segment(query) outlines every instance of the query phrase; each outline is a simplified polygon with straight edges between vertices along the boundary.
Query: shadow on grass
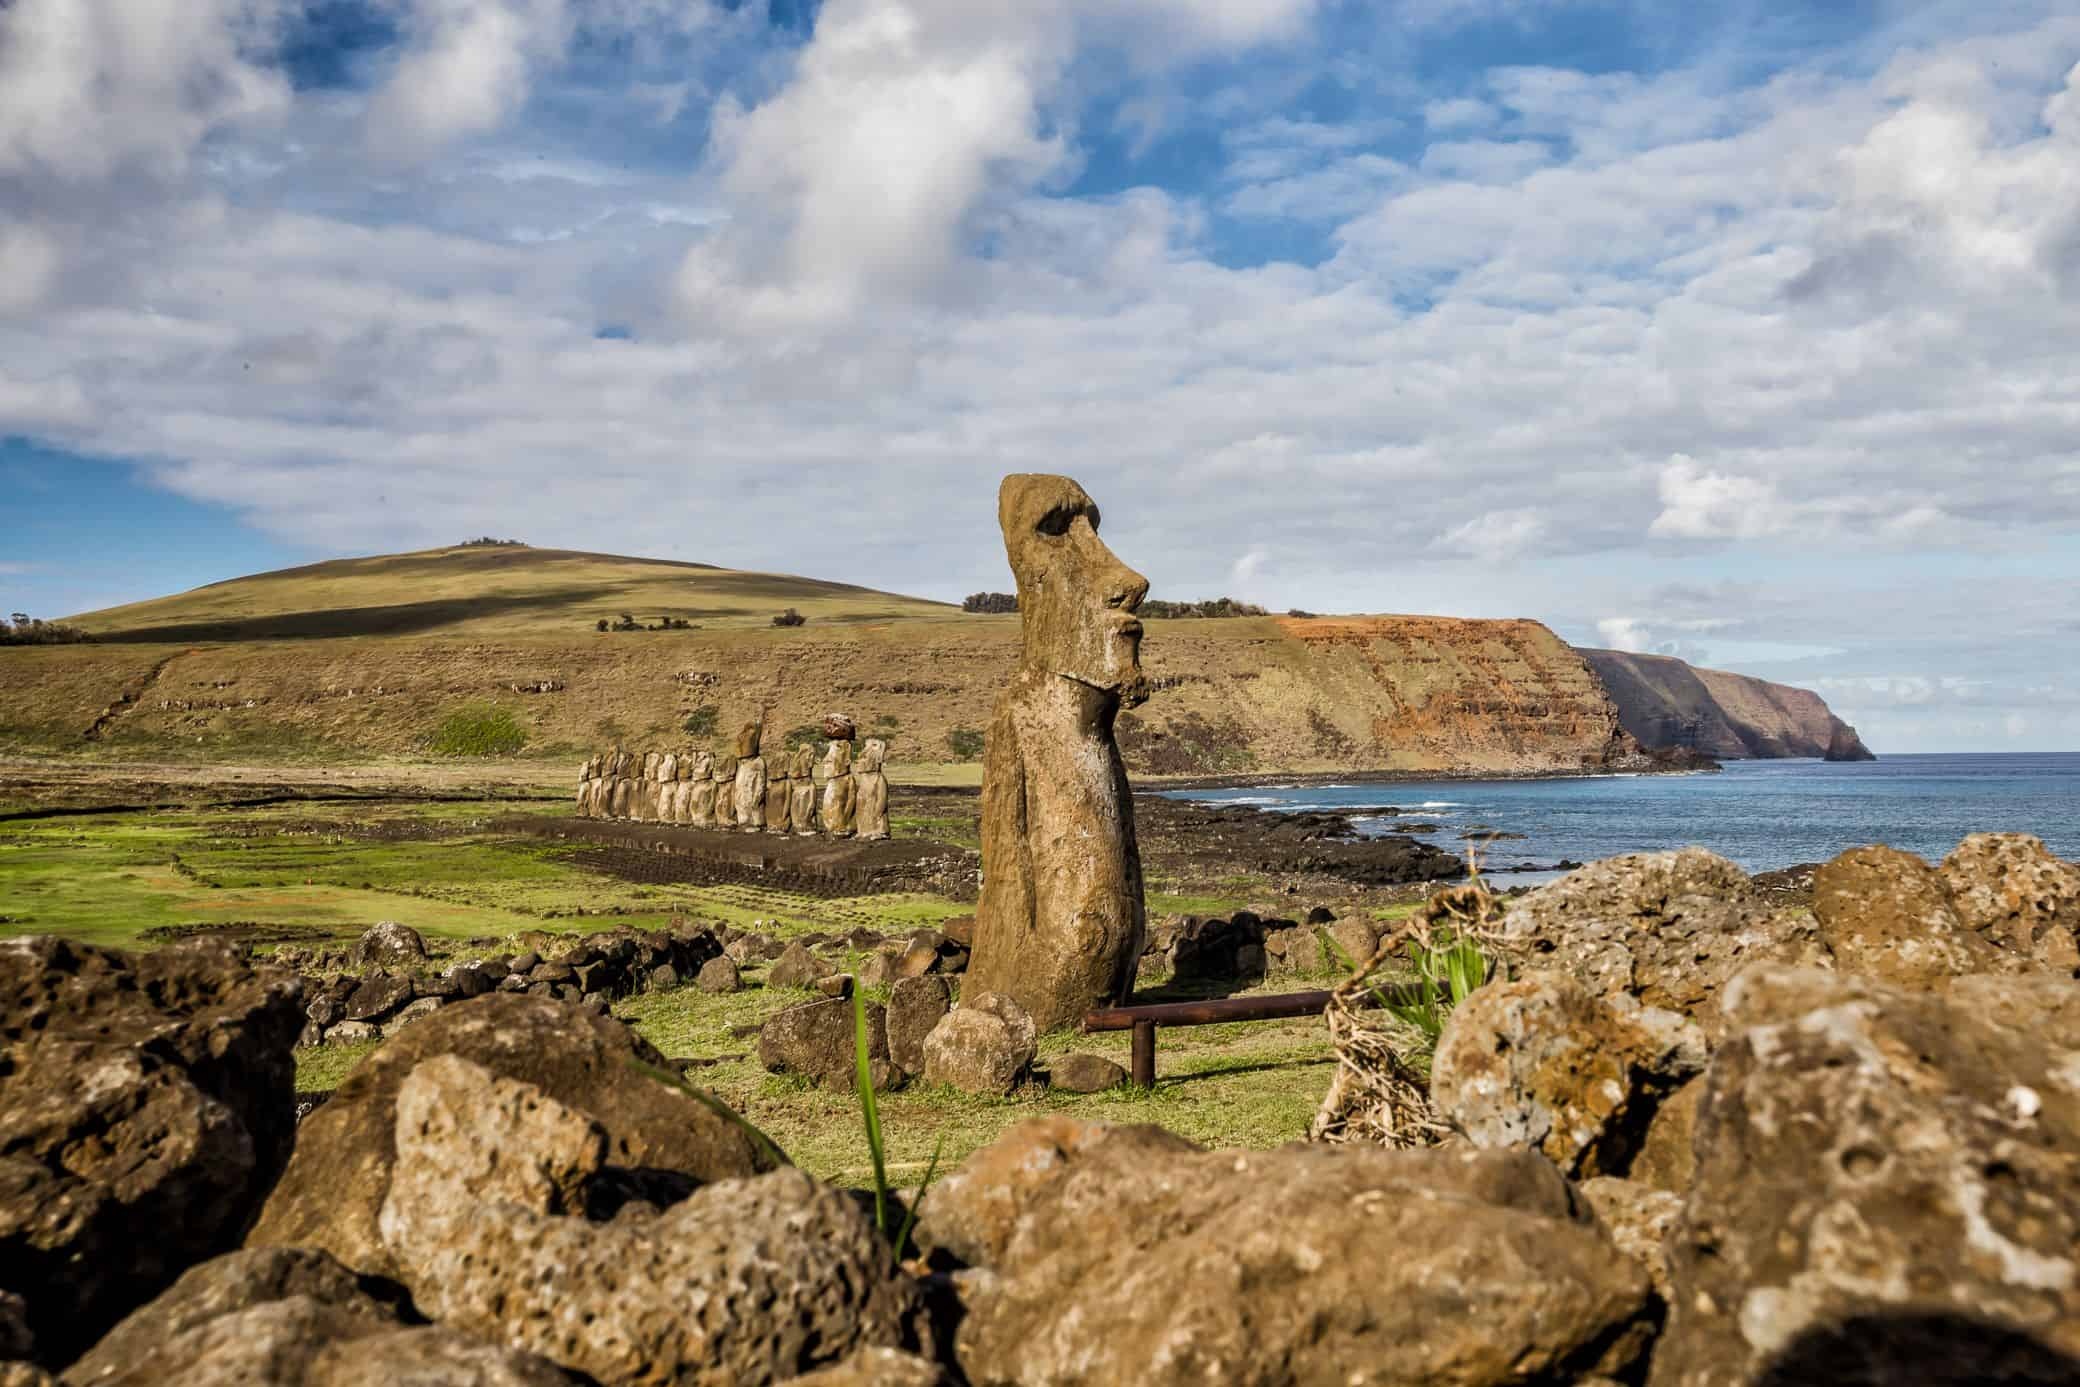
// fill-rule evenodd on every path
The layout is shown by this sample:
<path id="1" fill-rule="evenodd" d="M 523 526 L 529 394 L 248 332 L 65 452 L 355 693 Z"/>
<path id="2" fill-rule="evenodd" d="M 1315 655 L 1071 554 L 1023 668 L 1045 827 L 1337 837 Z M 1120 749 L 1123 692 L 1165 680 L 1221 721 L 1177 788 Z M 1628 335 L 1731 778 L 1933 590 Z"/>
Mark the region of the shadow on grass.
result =
<path id="1" fill-rule="evenodd" d="M 1158 1074 L 1156 1092 L 1177 1085 L 1264 1072 L 1315 1068 L 1336 1063 L 1334 1055 L 1326 1053 L 1320 1056 L 1264 1061 L 1246 1064 L 1226 1065 L 1197 1072 L 1169 1075 Z"/>
<path id="2" fill-rule="evenodd" d="M 622 591 L 618 586 L 596 585 L 535 592 L 272 614 L 265 616 L 131 628 L 97 634 L 99 643 L 189 643 L 332 638 L 353 636 L 414 634 L 475 619 L 532 609 L 562 610 L 577 604 L 611 599 Z"/>

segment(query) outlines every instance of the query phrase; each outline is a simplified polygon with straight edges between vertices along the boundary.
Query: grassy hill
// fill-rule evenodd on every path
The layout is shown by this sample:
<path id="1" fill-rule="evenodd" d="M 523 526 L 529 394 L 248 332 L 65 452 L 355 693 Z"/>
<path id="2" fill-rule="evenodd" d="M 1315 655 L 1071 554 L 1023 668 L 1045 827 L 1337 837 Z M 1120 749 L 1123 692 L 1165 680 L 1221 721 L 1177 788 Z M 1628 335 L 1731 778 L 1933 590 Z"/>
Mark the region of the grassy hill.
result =
<path id="1" fill-rule="evenodd" d="M 1018 617 L 968 615 L 944 604 L 811 579 L 662 561 L 519 547 L 467 547 L 331 562 L 223 582 L 178 595 L 71 618 L 98 637 L 92 645 L 0 649 L 0 752 L 136 759 L 308 764 L 428 760 L 461 718 L 508 733 L 498 756 L 569 762 L 614 741 L 637 748 L 717 744 L 743 721 L 762 717 L 770 743 L 808 735 L 826 711 L 844 711 L 890 742 L 899 775 L 934 766 L 974 775 L 993 699 L 1017 656 Z M 1538 772 L 1603 765 L 1630 750 L 1611 699 L 1580 656 L 1537 622 L 1385 617 L 1149 620 L 1144 659 L 1157 693 L 1119 725 L 1128 765 L 1142 776 L 1372 770 Z M 691 629 L 598 631 L 626 613 L 647 627 L 672 617 Z M 772 616 L 792 606 L 808 621 L 775 628 Z"/>

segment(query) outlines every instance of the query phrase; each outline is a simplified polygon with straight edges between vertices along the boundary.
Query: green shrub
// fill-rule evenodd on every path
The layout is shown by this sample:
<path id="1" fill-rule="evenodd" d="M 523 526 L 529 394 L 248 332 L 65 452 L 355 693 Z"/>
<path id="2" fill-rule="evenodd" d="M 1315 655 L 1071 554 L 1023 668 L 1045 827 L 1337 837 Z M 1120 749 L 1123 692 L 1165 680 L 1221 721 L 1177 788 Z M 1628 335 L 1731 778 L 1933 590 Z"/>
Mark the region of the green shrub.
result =
<path id="1" fill-rule="evenodd" d="M 714 735 L 717 730 L 720 710 L 714 705 L 703 705 L 688 715 L 683 724 L 684 731 L 691 736 L 706 737 Z"/>
<path id="2" fill-rule="evenodd" d="M 785 733 L 783 740 L 784 746 L 790 750 L 797 749 L 804 746 L 816 746 L 826 740 L 820 723 L 801 724 Z"/>
<path id="3" fill-rule="evenodd" d="M 972 728 L 958 727 L 949 732 L 947 740 L 949 748 L 956 760 L 969 761 L 980 759 L 984 754 L 986 743 L 985 734 Z"/>
<path id="4" fill-rule="evenodd" d="M 471 703 L 455 709 L 441 723 L 429 739 L 428 748 L 433 754 L 454 757 L 481 757 L 508 756 L 518 753 L 527 742 L 527 733 L 509 711 L 489 703 Z"/>

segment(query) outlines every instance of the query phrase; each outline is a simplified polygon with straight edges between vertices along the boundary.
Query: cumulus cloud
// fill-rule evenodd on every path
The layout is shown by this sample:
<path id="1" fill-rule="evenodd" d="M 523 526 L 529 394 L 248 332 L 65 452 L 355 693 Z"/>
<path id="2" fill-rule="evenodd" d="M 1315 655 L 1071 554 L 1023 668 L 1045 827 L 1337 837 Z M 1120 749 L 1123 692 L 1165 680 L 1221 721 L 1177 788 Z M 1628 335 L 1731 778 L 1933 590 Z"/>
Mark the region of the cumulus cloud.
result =
<path id="1" fill-rule="evenodd" d="M 371 150 L 382 159 L 403 163 L 422 159 L 453 140 L 497 129 L 517 110 L 527 93 L 530 72 L 536 64 L 557 60 L 569 38 L 570 23 L 562 0 L 407 0 L 405 24 L 410 41 L 389 75 L 369 99 L 367 139 Z"/>

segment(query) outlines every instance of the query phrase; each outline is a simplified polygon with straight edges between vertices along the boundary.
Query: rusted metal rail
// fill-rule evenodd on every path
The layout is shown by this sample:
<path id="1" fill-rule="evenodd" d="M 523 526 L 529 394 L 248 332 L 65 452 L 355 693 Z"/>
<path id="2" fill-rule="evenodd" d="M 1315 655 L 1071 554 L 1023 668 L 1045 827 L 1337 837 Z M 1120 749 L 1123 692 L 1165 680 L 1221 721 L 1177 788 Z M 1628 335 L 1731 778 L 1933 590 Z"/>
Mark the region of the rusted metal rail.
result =
<path id="1" fill-rule="evenodd" d="M 1329 990 L 1102 1008 L 1087 1013 L 1080 1028 L 1087 1033 L 1131 1030 L 1131 1082 L 1138 1088 L 1151 1089 L 1155 1082 L 1156 1029 L 1161 1026 L 1187 1026 L 1294 1018 L 1321 1014 L 1333 994 Z M 1367 990 L 1358 1000 L 1361 1007 L 1381 1006 L 1382 994 L 1399 1004 L 1419 1001 L 1420 991 L 1411 985 L 1395 984 Z"/>

